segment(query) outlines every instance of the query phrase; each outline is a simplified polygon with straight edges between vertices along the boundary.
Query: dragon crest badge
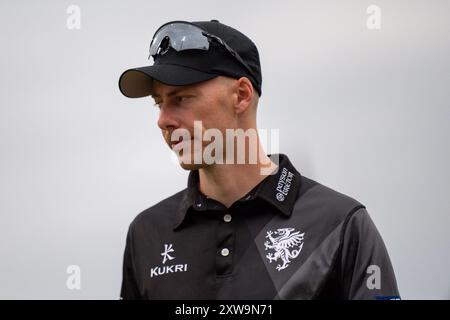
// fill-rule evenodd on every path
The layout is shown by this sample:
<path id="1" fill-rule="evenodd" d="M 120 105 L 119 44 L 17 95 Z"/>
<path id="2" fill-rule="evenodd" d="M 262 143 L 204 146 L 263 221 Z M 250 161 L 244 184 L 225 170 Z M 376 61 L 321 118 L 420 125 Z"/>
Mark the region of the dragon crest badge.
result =
<path id="1" fill-rule="evenodd" d="M 278 264 L 276 268 L 279 272 L 280 271 L 288 267 L 292 259 L 297 258 L 303 246 L 304 233 L 300 233 L 300 231 L 293 232 L 296 230 L 293 228 L 281 228 L 276 231 L 268 231 L 266 236 L 269 240 L 264 243 L 265 247 L 265 250 L 271 249 L 276 252 L 269 252 L 266 256 L 269 260 L 269 262 L 276 261 L 281 258 L 283 264 Z M 278 235 L 275 237 L 272 235 Z"/>

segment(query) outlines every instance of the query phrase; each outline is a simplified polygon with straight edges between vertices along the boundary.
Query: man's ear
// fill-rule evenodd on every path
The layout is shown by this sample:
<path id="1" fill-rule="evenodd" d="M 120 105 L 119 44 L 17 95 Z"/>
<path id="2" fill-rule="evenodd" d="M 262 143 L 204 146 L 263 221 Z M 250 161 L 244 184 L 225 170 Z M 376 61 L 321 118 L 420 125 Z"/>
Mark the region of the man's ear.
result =
<path id="1" fill-rule="evenodd" d="M 240 114 L 248 110 L 251 106 L 252 100 L 254 93 L 253 86 L 250 80 L 246 77 L 242 77 L 237 80 L 236 84 L 237 102 L 235 106 L 235 109 L 236 113 Z"/>

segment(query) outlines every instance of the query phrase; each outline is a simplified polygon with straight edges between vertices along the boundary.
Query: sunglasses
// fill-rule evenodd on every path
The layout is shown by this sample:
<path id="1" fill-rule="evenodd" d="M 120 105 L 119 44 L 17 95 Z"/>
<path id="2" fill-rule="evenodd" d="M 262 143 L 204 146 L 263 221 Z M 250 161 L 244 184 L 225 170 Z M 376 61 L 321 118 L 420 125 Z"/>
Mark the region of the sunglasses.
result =
<path id="1" fill-rule="evenodd" d="M 171 48 L 179 52 L 179 51 L 195 49 L 200 50 L 209 50 L 210 44 L 211 42 L 215 42 L 221 45 L 228 52 L 256 79 L 257 79 L 249 66 L 245 62 L 240 55 L 223 40 L 219 37 L 210 33 L 199 27 L 189 22 L 183 21 L 172 21 L 161 26 L 155 33 L 151 42 L 149 52 L 150 53 L 148 59 L 151 57 L 155 58 L 158 55 L 163 55 Z"/>

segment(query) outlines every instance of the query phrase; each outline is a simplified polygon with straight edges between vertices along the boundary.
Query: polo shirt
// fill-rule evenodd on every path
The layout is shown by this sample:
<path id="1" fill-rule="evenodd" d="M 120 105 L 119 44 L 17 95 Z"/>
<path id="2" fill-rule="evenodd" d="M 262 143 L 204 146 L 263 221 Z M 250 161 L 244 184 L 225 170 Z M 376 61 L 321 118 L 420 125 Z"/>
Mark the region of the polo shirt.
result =
<path id="1" fill-rule="evenodd" d="M 352 198 L 301 175 L 292 164 L 286 154 L 278 154 L 279 166 L 276 174 L 269 175 L 244 196 L 228 207 L 200 192 L 198 170 L 190 171 L 186 188 L 143 211 L 131 222 L 128 230 L 123 260 L 123 278 L 120 296 L 124 299 L 258 299 L 264 300 L 281 299 L 392 299 L 400 299 L 393 269 L 384 243 L 364 205 Z"/>

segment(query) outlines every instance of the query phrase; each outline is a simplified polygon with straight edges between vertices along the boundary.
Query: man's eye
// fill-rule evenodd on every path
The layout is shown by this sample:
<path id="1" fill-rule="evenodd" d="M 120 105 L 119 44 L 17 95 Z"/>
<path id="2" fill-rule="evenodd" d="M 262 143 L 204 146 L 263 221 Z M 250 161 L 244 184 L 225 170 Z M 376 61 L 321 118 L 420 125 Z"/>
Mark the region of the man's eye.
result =
<path id="1" fill-rule="evenodd" d="M 189 97 L 187 96 L 177 96 L 176 98 L 175 96 L 175 101 L 178 103 L 180 103 L 187 100 Z"/>
<path id="2" fill-rule="evenodd" d="M 173 101 L 175 104 L 179 104 L 186 101 L 187 99 L 191 97 L 192 96 L 175 96 Z M 161 108 L 162 101 L 155 101 L 153 105 L 157 107 L 157 108 Z"/>

